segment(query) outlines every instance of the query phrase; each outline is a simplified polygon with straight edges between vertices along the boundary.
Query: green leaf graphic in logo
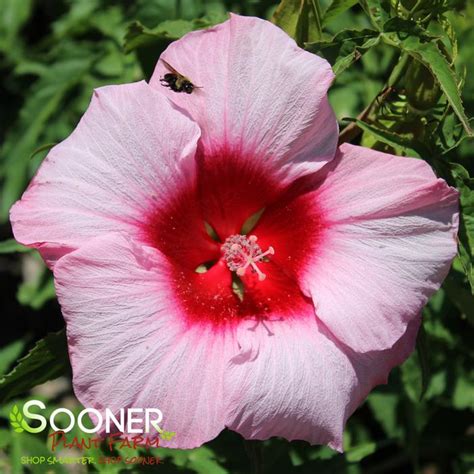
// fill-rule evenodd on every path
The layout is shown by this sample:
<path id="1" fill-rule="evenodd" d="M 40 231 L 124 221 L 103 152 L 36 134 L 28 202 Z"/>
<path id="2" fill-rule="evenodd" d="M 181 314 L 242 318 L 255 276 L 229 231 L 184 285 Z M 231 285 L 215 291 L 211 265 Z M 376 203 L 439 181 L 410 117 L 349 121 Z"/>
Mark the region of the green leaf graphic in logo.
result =
<path id="1" fill-rule="evenodd" d="M 22 433 L 20 432 L 26 431 L 32 433 L 36 431 L 30 427 L 24 419 L 23 415 L 20 411 L 17 405 L 14 405 L 9 415 L 11 425 L 15 432 Z"/>
<path id="2" fill-rule="evenodd" d="M 163 440 L 168 441 L 169 441 L 177 434 L 174 432 L 162 431 L 160 434 L 160 436 Z"/>
<path id="3" fill-rule="evenodd" d="M 23 422 L 23 416 L 20 412 L 17 406 L 18 405 L 14 405 L 9 415 L 10 419 L 11 426 L 13 427 L 14 431 L 20 433 L 24 431 Z"/>

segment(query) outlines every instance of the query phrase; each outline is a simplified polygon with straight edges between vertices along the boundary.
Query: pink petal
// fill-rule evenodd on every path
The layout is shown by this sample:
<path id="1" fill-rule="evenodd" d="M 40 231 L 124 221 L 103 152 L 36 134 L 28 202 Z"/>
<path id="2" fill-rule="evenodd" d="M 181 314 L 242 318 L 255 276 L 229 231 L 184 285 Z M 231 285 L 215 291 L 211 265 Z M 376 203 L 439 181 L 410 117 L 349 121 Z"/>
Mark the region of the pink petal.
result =
<path id="1" fill-rule="evenodd" d="M 22 198 L 11 210 L 11 219 L 15 237 L 20 243 L 37 248 L 52 266 L 55 260 L 95 236 L 111 231 L 125 231 L 133 234 L 150 210 L 165 206 L 172 199 L 173 193 L 192 182 L 194 171 L 194 154 L 199 134 L 198 127 L 182 114 L 173 109 L 167 100 L 144 82 L 104 87 L 96 90 L 89 107 L 76 129 L 66 140 L 53 148 Z"/>
<path id="2" fill-rule="evenodd" d="M 202 129 L 202 141 L 206 155 L 216 155 L 224 150 L 241 153 L 242 159 L 271 160 L 274 169 L 280 173 L 281 179 L 290 181 L 301 175 L 316 171 L 333 158 L 337 144 L 338 126 L 333 112 L 328 103 L 326 93 L 334 77 L 328 62 L 299 48 L 284 32 L 269 22 L 257 18 L 232 15 L 230 20 L 213 28 L 190 33 L 181 39 L 171 44 L 162 56 L 170 65 L 198 86 L 191 95 L 174 92 L 162 86 L 159 79 L 169 72 L 162 61 L 158 62 L 150 83 L 191 115 Z"/>
<path id="3" fill-rule="evenodd" d="M 303 290 L 312 297 L 315 304 L 317 317 L 321 319 L 338 339 L 356 351 L 364 352 L 389 348 L 401 337 L 410 321 L 416 317 L 429 298 L 440 286 L 456 253 L 456 237 L 458 218 L 457 191 L 435 176 L 429 166 L 422 160 L 398 157 L 351 145 L 344 145 L 340 149 L 338 156 L 323 172 L 319 189 L 309 198 L 317 201 L 325 217 L 323 241 L 312 255 L 308 255 L 308 263 L 301 277 Z"/>
<path id="4" fill-rule="evenodd" d="M 392 367 L 402 362 L 413 350 L 420 318 L 410 323 L 406 332 L 391 350 L 361 354 L 356 354 L 334 341 L 329 331 L 312 317 L 294 322 L 279 321 L 253 327 L 242 327 L 238 339 L 242 349 L 242 357 L 235 357 L 227 372 L 226 385 L 228 391 L 231 422 L 228 427 L 240 433 L 247 439 L 267 439 L 273 436 L 279 436 L 291 440 L 305 440 L 313 444 L 327 444 L 342 452 L 342 438 L 345 422 L 376 384 L 383 383 Z"/>
<path id="5" fill-rule="evenodd" d="M 107 407 L 116 412 L 121 408 L 159 408 L 164 414 L 162 429 L 176 432 L 176 437 L 168 444 L 173 447 L 190 448 L 198 446 L 216 436 L 225 427 L 225 401 L 223 395 L 223 373 L 234 346 L 226 333 L 212 334 L 205 328 L 197 325 L 190 329 L 184 324 L 171 287 L 171 265 L 157 249 L 140 246 L 117 234 L 109 234 L 92 240 L 77 250 L 61 258 L 57 263 L 54 270 L 58 295 L 66 322 L 75 394 L 83 405 L 101 410 Z"/>

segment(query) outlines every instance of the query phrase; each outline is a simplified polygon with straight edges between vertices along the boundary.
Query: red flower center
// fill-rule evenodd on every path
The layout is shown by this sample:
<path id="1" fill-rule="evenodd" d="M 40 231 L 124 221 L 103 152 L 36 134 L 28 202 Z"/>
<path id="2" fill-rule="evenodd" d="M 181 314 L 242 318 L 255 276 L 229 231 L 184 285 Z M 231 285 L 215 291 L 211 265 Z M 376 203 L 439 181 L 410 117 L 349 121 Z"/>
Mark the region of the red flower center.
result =
<path id="1" fill-rule="evenodd" d="M 212 324 L 217 327 L 238 323 L 245 317 L 260 321 L 299 317 L 315 313 L 311 302 L 300 290 L 298 279 L 304 269 L 308 254 L 317 252 L 324 235 L 322 213 L 314 201 L 315 186 L 307 179 L 301 179 L 289 187 L 283 187 L 260 160 L 244 159 L 226 151 L 217 157 L 205 157 L 201 153 L 197 159 L 198 175 L 194 183 L 176 192 L 165 209 L 156 205 L 141 230 L 144 243 L 154 246 L 167 256 L 172 265 L 172 283 L 177 305 L 182 309 L 183 316 L 189 323 Z"/>

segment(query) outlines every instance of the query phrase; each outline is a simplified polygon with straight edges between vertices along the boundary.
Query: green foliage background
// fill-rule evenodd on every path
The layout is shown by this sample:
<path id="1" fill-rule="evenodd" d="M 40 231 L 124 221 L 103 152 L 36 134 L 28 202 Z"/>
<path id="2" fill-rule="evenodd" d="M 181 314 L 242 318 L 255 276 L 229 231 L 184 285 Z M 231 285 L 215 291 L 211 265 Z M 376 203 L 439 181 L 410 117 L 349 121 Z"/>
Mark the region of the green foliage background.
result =
<path id="1" fill-rule="evenodd" d="M 187 32 L 224 21 L 229 11 L 271 19 L 293 36 L 301 46 L 330 60 L 338 77 L 329 94 L 341 126 L 341 139 L 401 155 L 417 156 L 428 161 L 437 173 L 460 190 L 462 216 L 458 256 L 444 285 L 427 305 L 416 351 L 402 367 L 394 370 L 387 386 L 378 387 L 349 421 L 345 435 L 345 454 L 339 454 L 326 447 L 311 447 L 303 442 L 290 443 L 276 439 L 261 443 L 244 443 L 236 433 L 226 432 L 205 446 L 191 451 L 155 450 L 164 460 L 155 472 L 215 474 L 249 473 L 263 455 L 263 473 L 474 473 L 474 418 L 473 337 L 474 333 L 473 266 L 474 241 L 473 148 L 469 119 L 474 110 L 474 0 L 289 0 L 277 1 L 185 0 L 132 0 L 117 2 L 106 0 L 0 0 L 0 273 L 3 322 L 0 352 L 0 455 L 0 472 L 70 472 L 68 466 L 21 466 L 21 455 L 51 456 L 45 433 L 38 435 L 15 431 L 9 423 L 10 411 L 32 397 L 45 400 L 50 412 L 59 405 L 81 410 L 71 393 L 70 374 L 62 322 L 50 275 L 37 255 L 13 242 L 7 214 L 12 203 L 18 199 L 49 148 L 69 135 L 88 104 L 94 87 L 148 78 L 162 49 Z M 100 466 L 74 467 L 74 471 L 122 472 L 138 468 L 124 465 Z M 97 448 L 83 454 L 96 457 L 111 453 Z M 131 455 L 130 449 L 116 454 Z M 56 455 L 71 455 L 67 450 Z"/>

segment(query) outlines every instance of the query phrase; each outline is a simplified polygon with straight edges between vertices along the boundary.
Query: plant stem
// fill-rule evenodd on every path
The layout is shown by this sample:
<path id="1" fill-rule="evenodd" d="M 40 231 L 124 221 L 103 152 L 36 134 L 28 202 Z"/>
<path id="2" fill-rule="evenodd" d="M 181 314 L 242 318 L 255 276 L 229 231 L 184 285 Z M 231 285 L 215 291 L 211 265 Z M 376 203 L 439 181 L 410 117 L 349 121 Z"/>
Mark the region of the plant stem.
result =
<path id="1" fill-rule="evenodd" d="M 377 104 L 379 108 L 393 90 L 393 88 L 387 85 L 356 118 L 361 121 L 365 121 L 370 116 L 374 109 Z M 342 130 L 339 135 L 339 139 L 338 143 L 341 144 L 347 142 L 349 142 L 358 136 L 362 131 L 356 122 L 352 122 Z"/>
<path id="2" fill-rule="evenodd" d="M 410 56 L 404 53 L 402 53 L 399 60 L 393 69 L 388 79 L 387 84 L 384 88 L 357 117 L 357 119 L 363 121 L 371 115 L 374 110 L 379 107 L 389 96 L 403 76 L 410 61 Z M 351 141 L 359 135 L 362 131 L 355 122 L 352 122 L 341 131 L 339 137 L 339 144 Z"/>
<path id="3" fill-rule="evenodd" d="M 309 3 L 312 8 L 314 17 L 315 17 L 316 26 L 318 37 L 319 40 L 320 38 L 321 40 L 323 31 L 322 26 L 322 15 L 321 8 L 319 2 L 319 0 L 311 0 Z"/>

